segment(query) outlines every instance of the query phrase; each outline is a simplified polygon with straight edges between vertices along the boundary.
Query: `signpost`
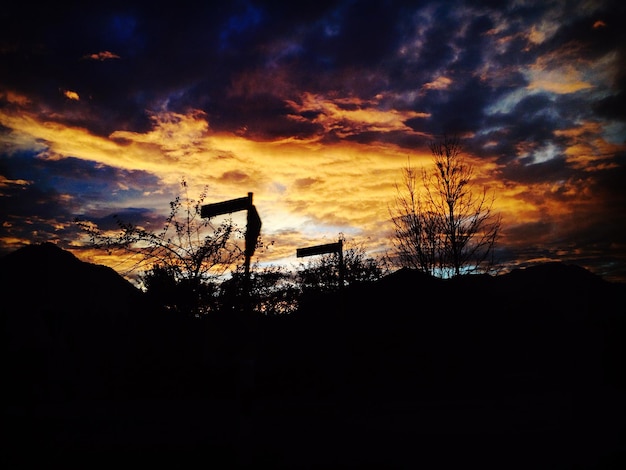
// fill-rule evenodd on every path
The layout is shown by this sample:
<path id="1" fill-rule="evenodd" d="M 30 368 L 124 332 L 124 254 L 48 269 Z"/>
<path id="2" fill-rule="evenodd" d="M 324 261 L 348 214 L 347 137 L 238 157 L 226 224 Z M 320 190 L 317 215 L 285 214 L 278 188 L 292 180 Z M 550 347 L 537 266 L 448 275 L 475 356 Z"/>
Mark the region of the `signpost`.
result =
<path id="1" fill-rule="evenodd" d="M 331 243 L 322 245 L 318 245 L 304 248 L 300 248 L 296 250 L 297 257 L 303 257 L 317 255 L 321 254 L 334 253 L 342 254 L 342 241 L 340 240 L 336 243 Z"/>
<path id="2" fill-rule="evenodd" d="M 246 210 L 247 214 L 247 220 L 245 238 L 245 258 L 244 295 L 241 322 L 241 328 L 238 332 L 237 339 L 241 346 L 239 362 L 239 380 L 237 391 L 242 413 L 249 413 L 254 380 L 254 366 L 256 358 L 255 345 L 255 323 L 252 314 L 252 307 L 250 273 L 250 260 L 255 251 L 262 224 L 258 213 L 252 202 L 253 193 L 249 192 L 247 197 L 239 198 L 201 206 L 201 217 L 206 218 Z"/>
<path id="3" fill-rule="evenodd" d="M 252 205 L 252 193 L 248 193 L 248 196 L 216 203 L 201 206 L 201 218 L 210 218 L 219 215 L 236 212 L 243 210 L 248 210 Z"/>
<path id="4" fill-rule="evenodd" d="M 296 249 L 296 257 L 304 257 L 332 253 L 337 253 L 339 257 L 339 284 L 341 289 L 343 286 L 344 277 L 343 254 L 343 242 L 340 238 L 338 242 L 302 248 Z"/>
<path id="5" fill-rule="evenodd" d="M 301 248 L 296 250 L 297 257 L 304 257 L 332 253 L 337 253 L 339 257 L 339 281 L 338 310 L 340 321 L 338 327 L 343 335 L 347 336 L 346 328 L 348 324 L 346 321 L 345 312 L 344 285 L 343 241 L 339 238 L 338 242 Z M 344 358 L 343 360 L 339 359 L 339 366 L 335 370 L 337 374 L 335 378 L 338 382 L 342 382 L 347 375 L 346 373 L 348 356 L 351 352 L 347 347 L 343 352 L 339 354 L 339 358 Z M 339 343 L 345 348 L 346 342 Z"/>
<path id="6" fill-rule="evenodd" d="M 248 196 L 201 206 L 201 218 L 209 218 L 220 215 L 246 210 L 247 212 L 247 224 L 245 238 L 245 265 L 244 263 L 245 274 L 246 290 L 249 290 L 250 264 L 250 260 L 255 251 L 256 246 L 262 223 L 258 213 L 252 202 L 253 197 L 253 193 L 249 191 Z M 245 295 L 249 295 L 248 291 Z"/>

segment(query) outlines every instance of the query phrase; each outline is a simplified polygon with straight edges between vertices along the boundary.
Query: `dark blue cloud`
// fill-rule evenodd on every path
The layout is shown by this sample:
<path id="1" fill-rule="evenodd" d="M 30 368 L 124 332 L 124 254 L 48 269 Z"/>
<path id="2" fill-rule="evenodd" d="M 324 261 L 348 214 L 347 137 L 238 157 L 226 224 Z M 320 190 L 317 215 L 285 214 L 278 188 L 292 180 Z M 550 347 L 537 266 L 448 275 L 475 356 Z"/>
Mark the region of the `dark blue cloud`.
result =
<path id="1" fill-rule="evenodd" d="M 163 228 L 164 221 L 164 217 L 155 213 L 152 209 L 144 208 L 127 207 L 118 211 L 110 212 L 98 217 L 77 215 L 77 219 L 81 221 L 87 221 L 95 224 L 102 232 L 120 230 L 120 224 L 130 224 L 134 226 L 140 226 L 149 230 L 152 229 L 156 232 Z"/>
<path id="2" fill-rule="evenodd" d="M 39 220 L 53 226 L 55 221 L 69 221 L 90 207 L 109 207 L 118 205 L 123 206 L 125 201 L 140 197 L 144 191 L 153 191 L 159 188 L 159 181 L 155 176 L 143 171 L 127 171 L 74 158 L 67 158 L 60 160 L 47 160 L 39 158 L 35 152 L 21 152 L 13 154 L 0 156 L 0 174 L 10 181 L 24 181 L 28 184 L 13 185 L 3 188 L 0 211 L 6 218 L 29 220 Z M 32 227 L 24 226 L 27 230 L 32 231 Z M 49 231 L 55 231 L 49 226 Z"/>
<path id="3" fill-rule="evenodd" d="M 237 42 L 240 37 L 244 35 L 249 31 L 257 28 L 264 19 L 263 11 L 251 4 L 246 4 L 242 13 L 235 13 L 226 19 L 219 33 L 220 49 L 225 49 L 229 48 L 232 42 Z"/>

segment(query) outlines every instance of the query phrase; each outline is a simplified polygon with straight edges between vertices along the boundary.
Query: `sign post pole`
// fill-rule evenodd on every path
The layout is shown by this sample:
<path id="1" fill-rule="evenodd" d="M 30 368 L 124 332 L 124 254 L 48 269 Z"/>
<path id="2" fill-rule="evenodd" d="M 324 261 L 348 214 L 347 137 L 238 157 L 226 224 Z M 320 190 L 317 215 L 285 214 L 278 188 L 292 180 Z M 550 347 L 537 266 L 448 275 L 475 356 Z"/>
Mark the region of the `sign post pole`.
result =
<path id="1" fill-rule="evenodd" d="M 250 297 L 251 295 L 250 268 L 251 258 L 255 251 L 256 245 L 261 228 L 262 223 L 257 211 L 253 203 L 253 193 L 249 191 L 246 197 L 239 198 L 206 205 L 201 206 L 201 218 L 209 218 L 220 215 L 245 210 L 247 211 L 247 222 L 245 238 L 244 265 L 244 282 L 245 310 L 251 309 Z"/>
<path id="2" fill-rule="evenodd" d="M 337 309 L 338 313 L 338 326 L 341 336 L 347 339 L 348 335 L 346 328 L 348 326 L 345 308 L 345 301 L 344 297 L 346 293 L 344 289 L 344 282 L 345 272 L 343 254 L 343 240 L 339 239 L 337 243 L 332 243 L 297 249 L 296 253 L 297 257 L 303 257 L 331 253 L 337 253 L 339 265 L 339 285 Z M 339 349 L 339 359 L 334 370 L 334 377 L 341 390 L 345 390 L 346 371 L 351 361 L 350 356 L 352 354 L 350 350 L 347 346 L 347 341 L 338 342 Z"/>
<path id="3" fill-rule="evenodd" d="M 344 279 L 344 275 L 343 242 L 340 238 L 338 242 L 302 248 L 296 249 L 296 257 L 304 257 L 317 255 L 331 253 L 337 253 L 339 258 L 339 285 L 340 289 L 343 289 Z"/>
<path id="4" fill-rule="evenodd" d="M 239 353 L 239 379 L 237 385 L 237 394 L 240 404 L 241 431 L 248 437 L 251 405 L 253 397 L 256 353 L 256 323 L 252 311 L 252 300 L 250 270 L 251 258 L 254 254 L 262 223 L 258 213 L 253 203 L 253 193 L 249 192 L 246 197 L 201 206 L 201 218 L 209 218 L 223 214 L 246 210 L 247 214 L 244 259 L 243 304 L 240 311 L 239 326 L 235 340 L 240 346 Z"/>

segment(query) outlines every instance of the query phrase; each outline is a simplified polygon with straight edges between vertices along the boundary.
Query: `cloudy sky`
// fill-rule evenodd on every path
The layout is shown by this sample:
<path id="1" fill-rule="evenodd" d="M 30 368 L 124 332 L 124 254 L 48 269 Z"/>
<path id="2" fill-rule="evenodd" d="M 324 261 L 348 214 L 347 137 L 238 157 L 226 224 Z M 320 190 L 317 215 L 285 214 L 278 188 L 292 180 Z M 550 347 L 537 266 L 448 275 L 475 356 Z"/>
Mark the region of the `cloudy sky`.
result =
<path id="1" fill-rule="evenodd" d="M 185 177 L 193 197 L 208 184 L 207 203 L 253 195 L 263 224 L 262 239 L 275 242 L 271 250 L 258 253 L 258 262 L 296 264 L 295 248 L 335 241 L 340 233 L 374 254 L 392 251 L 389 210 L 408 161 L 415 167 L 431 164 L 428 143 L 445 133 L 461 136 L 466 155 L 475 168 L 475 185 L 496 191 L 495 210 L 502 215 L 503 234 L 498 247 L 502 262 L 511 265 L 557 259 L 580 264 L 607 278 L 626 280 L 626 7 L 619 1 L 342 1 L 290 2 L 249 0 L 226 2 L 78 2 L 61 7 L 52 1 L 36 7 L 22 1 L 0 13 L 0 249 L 6 253 L 26 243 L 53 241 L 89 259 L 120 268 L 117 259 L 80 250 L 81 237 L 72 221 L 77 217 L 106 222 L 115 213 L 134 223 L 159 223 Z"/>

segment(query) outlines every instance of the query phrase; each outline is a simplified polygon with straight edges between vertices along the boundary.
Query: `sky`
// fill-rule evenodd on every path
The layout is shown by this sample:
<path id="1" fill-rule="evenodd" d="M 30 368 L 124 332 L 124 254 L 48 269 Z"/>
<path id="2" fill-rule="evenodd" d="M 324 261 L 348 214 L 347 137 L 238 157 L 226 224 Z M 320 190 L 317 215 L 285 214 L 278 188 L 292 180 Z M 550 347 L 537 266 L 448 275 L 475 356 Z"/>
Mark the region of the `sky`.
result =
<path id="1" fill-rule="evenodd" d="M 393 253 L 391 212 L 406 165 L 426 168 L 433 163 L 428 144 L 444 135 L 459 135 L 466 159 L 474 166 L 474 187 L 495 193 L 494 211 L 502 216 L 502 233 L 497 246 L 498 259 L 504 268 L 555 260 L 578 264 L 609 280 L 626 281 L 626 1 L 328 1 L 136 2 L 123 1 L 30 4 L 17 1 L 0 15 L 0 253 L 10 252 L 25 244 L 51 241 L 85 259 L 125 271 L 123 259 L 88 249 L 73 220 L 78 216 L 110 228 L 113 213 L 128 222 L 157 228 L 185 178 L 192 198 L 207 186 L 207 203 L 243 197 L 250 192 L 263 223 L 262 238 L 273 246 L 255 253 L 254 263 L 297 265 L 296 248 L 336 241 L 340 234 L 371 256 Z"/>

